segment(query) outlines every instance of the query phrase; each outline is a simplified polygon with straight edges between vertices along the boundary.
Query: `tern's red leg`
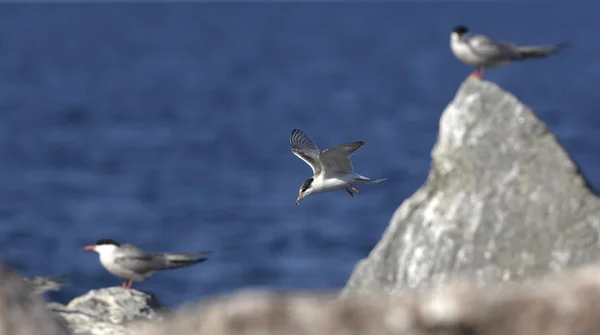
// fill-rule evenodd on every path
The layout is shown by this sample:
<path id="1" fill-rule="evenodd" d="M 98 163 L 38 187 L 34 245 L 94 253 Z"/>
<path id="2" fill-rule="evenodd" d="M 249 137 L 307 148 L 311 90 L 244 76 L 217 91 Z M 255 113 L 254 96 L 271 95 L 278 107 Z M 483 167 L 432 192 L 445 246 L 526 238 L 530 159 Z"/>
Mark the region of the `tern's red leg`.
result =
<path id="1" fill-rule="evenodd" d="M 483 80 L 485 73 L 485 67 L 479 67 L 477 70 L 476 68 L 472 74 L 472 75 L 481 80 Z"/>
<path id="2" fill-rule="evenodd" d="M 122 288 L 126 288 L 126 282 L 128 281 L 124 280 L 121 286 Z"/>
<path id="3" fill-rule="evenodd" d="M 485 74 L 485 69 L 486 71 L 485 67 L 480 67 L 479 72 L 480 79 L 483 79 Z"/>
<path id="4" fill-rule="evenodd" d="M 480 80 L 482 79 L 482 75 L 480 74 L 479 69 L 475 69 L 471 75 Z"/>
<path id="5" fill-rule="evenodd" d="M 131 289 L 133 282 L 134 281 L 130 279 L 128 285 L 127 284 L 127 289 Z"/>
<path id="6" fill-rule="evenodd" d="M 349 194 L 353 197 L 354 197 L 354 195 L 347 187 L 346 190 L 348 193 Z"/>
<path id="7" fill-rule="evenodd" d="M 361 194 L 361 192 L 353 186 L 351 184 L 350 186 L 354 192 L 358 193 L 356 194 Z"/>

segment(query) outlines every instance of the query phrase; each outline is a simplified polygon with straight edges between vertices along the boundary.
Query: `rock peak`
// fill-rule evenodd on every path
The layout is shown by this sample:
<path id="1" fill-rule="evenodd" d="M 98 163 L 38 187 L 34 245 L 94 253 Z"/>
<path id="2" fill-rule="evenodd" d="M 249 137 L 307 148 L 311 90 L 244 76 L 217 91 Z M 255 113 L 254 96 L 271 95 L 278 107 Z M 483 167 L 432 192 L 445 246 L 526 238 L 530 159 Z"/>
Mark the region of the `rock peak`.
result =
<path id="1" fill-rule="evenodd" d="M 482 282 L 525 279 L 549 271 L 557 271 L 597 259 L 597 242 L 600 229 L 600 203 L 588 186 L 576 165 L 543 123 L 528 106 L 495 84 L 469 77 L 460 87 L 456 95 L 441 116 L 438 138 L 432 151 L 432 163 L 427 182 L 398 208 L 381 240 L 368 257 L 357 265 L 343 293 L 382 288 L 391 291 L 405 287 L 416 287 L 436 283 L 455 276 L 471 276 Z"/>

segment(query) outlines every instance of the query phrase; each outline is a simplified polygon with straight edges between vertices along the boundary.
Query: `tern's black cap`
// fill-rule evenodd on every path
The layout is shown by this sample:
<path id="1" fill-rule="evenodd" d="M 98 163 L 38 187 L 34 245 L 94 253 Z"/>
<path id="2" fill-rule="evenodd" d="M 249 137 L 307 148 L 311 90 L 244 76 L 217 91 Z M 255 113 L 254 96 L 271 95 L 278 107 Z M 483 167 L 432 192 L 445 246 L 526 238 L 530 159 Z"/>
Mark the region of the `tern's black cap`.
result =
<path id="1" fill-rule="evenodd" d="M 308 189 L 311 185 L 314 179 L 312 178 L 307 179 L 303 184 L 302 183 L 301 189 L 304 191 Z"/>
<path id="2" fill-rule="evenodd" d="M 113 245 L 118 246 L 121 245 L 117 242 L 111 239 L 101 239 L 96 242 L 95 245 Z"/>
<path id="3" fill-rule="evenodd" d="M 468 32 L 469 30 L 466 26 L 460 25 L 454 28 L 453 32 L 457 33 L 458 35 L 462 35 Z"/>

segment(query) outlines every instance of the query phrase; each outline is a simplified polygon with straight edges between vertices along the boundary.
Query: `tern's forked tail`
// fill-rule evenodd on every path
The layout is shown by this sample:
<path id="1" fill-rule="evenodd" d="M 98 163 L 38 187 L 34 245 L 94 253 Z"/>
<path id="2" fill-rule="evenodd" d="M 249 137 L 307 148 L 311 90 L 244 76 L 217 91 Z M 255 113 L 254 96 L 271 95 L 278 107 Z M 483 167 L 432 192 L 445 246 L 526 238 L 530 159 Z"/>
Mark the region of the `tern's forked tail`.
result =
<path id="1" fill-rule="evenodd" d="M 203 262 L 207 260 L 207 256 L 212 252 L 200 252 L 202 253 L 174 254 L 173 253 L 167 254 L 162 254 L 163 260 L 163 265 L 160 270 L 181 268 L 189 266 Z"/>
<path id="2" fill-rule="evenodd" d="M 542 58 L 546 57 L 551 56 L 557 53 L 561 50 L 567 47 L 567 44 L 563 43 L 557 45 L 545 46 L 523 46 L 518 48 L 518 56 L 516 56 L 514 60 L 524 60 L 532 58 Z"/>
<path id="3" fill-rule="evenodd" d="M 361 175 L 356 174 L 356 180 L 362 182 L 362 183 L 373 184 L 379 183 L 383 181 L 387 180 L 387 178 L 376 179 L 372 179 Z"/>

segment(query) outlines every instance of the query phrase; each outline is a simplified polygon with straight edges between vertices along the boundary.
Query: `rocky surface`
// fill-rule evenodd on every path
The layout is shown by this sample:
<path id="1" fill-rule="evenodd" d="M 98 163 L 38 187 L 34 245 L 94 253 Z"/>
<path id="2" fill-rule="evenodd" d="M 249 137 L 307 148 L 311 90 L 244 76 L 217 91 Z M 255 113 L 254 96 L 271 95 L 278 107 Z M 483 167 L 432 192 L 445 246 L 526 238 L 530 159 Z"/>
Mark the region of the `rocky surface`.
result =
<path id="1" fill-rule="evenodd" d="M 600 267 L 581 268 L 566 275 L 536 280 L 535 287 L 507 283 L 479 288 L 467 282 L 459 283 L 422 293 L 406 290 L 391 297 L 387 294 L 373 294 L 363 297 L 355 296 L 332 300 L 328 296 L 300 294 L 278 294 L 266 292 L 244 292 L 205 303 L 198 308 L 179 311 L 174 318 L 160 325 L 152 326 L 135 333 L 135 335 L 199 335 L 203 334 L 220 335 L 255 334 L 309 334 L 428 335 L 588 335 L 597 334 L 600 327 Z"/>
<path id="2" fill-rule="evenodd" d="M 152 295 L 132 289 L 127 291 L 119 286 L 90 291 L 84 295 L 74 299 L 65 306 L 53 303 L 48 306 L 75 334 L 88 335 L 118 335 L 128 333 L 128 325 L 143 321 L 151 320 L 156 321 L 163 320 L 168 313 L 167 309 Z"/>
<path id="3" fill-rule="evenodd" d="M 337 294 L 283 293 L 245 291 L 210 300 L 196 306 L 187 306 L 164 318 L 148 310 L 153 303 L 143 293 L 115 288 L 93 291 L 75 300 L 70 308 L 72 313 L 90 314 L 90 319 L 82 318 L 68 325 L 80 326 L 67 330 L 50 311 L 56 309 L 56 304 L 50 304 L 48 310 L 39 296 L 31 294 L 30 288 L 15 275 L 6 275 L 7 271 L 0 271 L 0 334 L 19 335 L 115 334 L 122 335 L 170 335 L 303 334 L 310 335 L 331 334 L 409 335 L 594 335 L 600 327 L 600 266 L 588 266 L 564 274 L 536 280 L 530 285 L 518 283 L 504 283 L 479 286 L 467 281 L 421 292 L 407 289 L 392 295 L 381 291 L 363 296 L 359 294 L 337 299 Z M 133 302 L 125 301 L 128 294 Z"/>
<path id="4" fill-rule="evenodd" d="M 597 259 L 600 227 L 600 201 L 587 186 L 576 165 L 531 109 L 493 83 L 467 78 L 441 117 L 439 135 L 432 152 L 431 169 L 426 183 L 398 208 L 381 240 L 366 259 L 358 263 L 345 289 L 344 294 L 382 289 L 391 292 L 399 289 L 427 286 L 458 275 L 476 278 L 481 283 L 508 280 L 520 280 L 551 271 L 556 271 Z"/>
<path id="5" fill-rule="evenodd" d="M 5 264 L 0 261 L 0 334 L 5 335 L 65 335 L 69 334 L 67 328 L 57 321 L 54 316 L 44 305 L 43 299 L 38 295 L 33 293 L 31 288 L 19 275 L 7 268 Z"/>
<path id="6" fill-rule="evenodd" d="M 46 303 L 39 294 L 39 290 L 34 282 L 40 280 L 29 278 L 22 278 L 0 262 L 0 335 L 65 335 L 69 334 L 78 335 L 125 335 L 132 334 L 132 329 L 140 323 L 148 321 L 160 323 L 169 315 L 169 311 L 151 294 L 133 290 L 127 290 L 120 287 L 113 287 L 90 291 L 86 294 L 74 299 L 66 306 L 55 303 Z M 41 277 L 43 283 L 47 283 L 49 278 L 54 282 L 58 277 Z"/>

